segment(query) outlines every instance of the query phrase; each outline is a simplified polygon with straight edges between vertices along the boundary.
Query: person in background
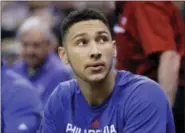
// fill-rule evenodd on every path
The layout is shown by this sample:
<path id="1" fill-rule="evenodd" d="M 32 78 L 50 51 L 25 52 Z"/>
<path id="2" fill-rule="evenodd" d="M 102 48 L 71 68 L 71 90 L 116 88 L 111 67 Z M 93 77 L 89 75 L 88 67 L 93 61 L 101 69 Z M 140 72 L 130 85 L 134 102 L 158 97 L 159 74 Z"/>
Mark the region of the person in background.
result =
<path id="1" fill-rule="evenodd" d="M 40 17 L 34 16 L 24 22 L 21 26 L 17 34 L 17 38 L 20 40 L 21 46 L 21 53 L 22 59 L 15 62 L 12 67 L 15 72 L 17 72 L 25 77 L 33 83 L 33 84 L 36 88 L 36 90 L 40 95 L 44 106 L 50 94 L 59 83 L 67 80 L 71 79 L 71 73 L 67 67 L 67 66 L 63 64 L 63 63 L 54 52 L 53 47 L 53 35 L 51 31 L 49 26 L 40 19 Z"/>
<path id="2" fill-rule="evenodd" d="M 1 92 L 2 96 L 2 108 L 1 113 L 2 115 L 1 120 L 2 124 L 1 130 L 2 128 L 3 133 L 36 133 L 39 127 L 41 119 L 42 104 L 38 94 L 35 92 L 34 88 L 30 82 L 18 74 L 13 71 L 9 69 L 2 63 L 2 72 L 2 79 L 1 84 L 2 82 L 2 88 Z"/>
<path id="3" fill-rule="evenodd" d="M 179 11 L 175 5 L 171 2 L 116 2 L 117 16 L 117 24 L 114 28 L 115 36 L 117 43 L 117 69 L 122 70 L 127 70 L 137 74 L 141 74 L 149 77 L 159 83 L 166 93 L 168 95 L 169 101 L 173 109 L 176 128 L 177 133 L 181 133 L 185 132 L 184 127 L 184 88 L 185 84 L 184 73 L 184 57 L 185 43 L 184 24 Z"/>

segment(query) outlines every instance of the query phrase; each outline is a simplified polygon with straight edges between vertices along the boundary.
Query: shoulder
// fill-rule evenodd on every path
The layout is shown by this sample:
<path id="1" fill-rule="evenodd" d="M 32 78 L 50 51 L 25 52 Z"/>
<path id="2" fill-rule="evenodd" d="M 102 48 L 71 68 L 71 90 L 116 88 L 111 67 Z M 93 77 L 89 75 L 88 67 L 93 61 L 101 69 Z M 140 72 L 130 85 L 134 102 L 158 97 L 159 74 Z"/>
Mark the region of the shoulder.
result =
<path id="1" fill-rule="evenodd" d="M 125 102 L 130 104 L 131 103 L 137 102 L 139 101 L 144 104 L 146 103 L 155 104 L 159 104 L 161 103 L 168 104 L 168 99 L 165 93 L 158 83 L 144 76 L 133 74 L 129 72 L 123 72 L 126 74 L 122 74 L 121 79 L 120 77 L 119 85 L 120 89 L 119 90 L 125 99 Z"/>
<path id="2" fill-rule="evenodd" d="M 77 88 L 77 81 L 75 79 L 71 79 L 73 80 L 70 80 L 60 83 L 57 87 L 53 94 L 54 96 L 56 94 L 61 96 L 62 97 L 70 98 L 70 96 L 74 94 Z"/>
<path id="3" fill-rule="evenodd" d="M 10 83 L 11 81 L 11 86 L 13 86 L 15 88 L 24 89 L 25 88 L 33 90 L 31 89 L 33 89 L 33 85 L 28 80 L 24 78 L 20 75 L 14 71 L 10 69 L 6 71 L 5 75 L 7 80 L 9 80 Z"/>
<path id="4" fill-rule="evenodd" d="M 118 96 L 122 98 L 120 98 L 119 106 L 122 110 L 122 117 L 126 125 L 125 127 L 125 131 L 132 132 L 152 132 L 150 131 L 159 132 L 165 132 L 168 127 L 169 122 L 170 124 L 169 126 L 173 128 L 173 124 L 171 123 L 172 119 L 171 114 L 171 110 L 166 96 L 163 91 L 157 83 L 143 76 L 131 74 L 128 74 L 129 79 L 127 83 L 121 86 L 123 91 L 122 95 Z M 125 99 L 121 97 L 126 97 Z"/>
<path id="5" fill-rule="evenodd" d="M 73 79 L 71 80 L 65 81 L 59 84 L 56 88 L 52 93 L 50 96 L 50 97 L 47 104 L 49 106 L 52 108 L 52 107 L 55 108 L 57 107 L 59 109 L 64 108 L 65 105 L 63 104 L 66 104 L 70 102 L 73 95 L 75 94 L 77 85 L 77 81 Z"/>
<path id="6" fill-rule="evenodd" d="M 128 86 L 126 87 L 130 86 L 134 86 L 136 87 L 142 84 L 149 83 L 157 85 L 159 84 L 154 81 L 150 79 L 145 76 L 140 75 L 131 73 L 132 72 L 121 70 L 123 71 L 118 71 L 118 77 L 117 81 L 118 80 L 117 82 L 119 86 Z"/>
<path id="7" fill-rule="evenodd" d="M 139 80 L 135 83 L 136 85 L 133 92 L 131 96 L 139 99 L 145 101 L 153 102 L 158 103 L 160 103 L 160 99 L 161 100 L 167 103 L 168 101 L 167 97 L 165 93 L 158 83 L 157 83 L 154 81 L 150 79 L 141 77 L 140 80 Z"/>

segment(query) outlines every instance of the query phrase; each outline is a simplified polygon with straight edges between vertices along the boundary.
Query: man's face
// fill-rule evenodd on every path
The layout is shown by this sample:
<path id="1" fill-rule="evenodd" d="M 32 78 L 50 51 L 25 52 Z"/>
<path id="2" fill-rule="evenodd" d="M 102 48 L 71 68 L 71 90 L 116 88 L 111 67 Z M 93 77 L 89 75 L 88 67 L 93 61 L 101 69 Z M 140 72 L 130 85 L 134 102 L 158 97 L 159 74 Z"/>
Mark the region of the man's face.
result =
<path id="1" fill-rule="evenodd" d="M 65 50 L 64 54 L 67 59 L 71 65 L 77 77 L 79 77 L 84 80 L 90 82 L 98 82 L 103 80 L 107 76 L 110 71 L 112 67 L 113 56 L 116 54 L 116 50 L 114 41 L 112 41 L 111 35 L 109 30 L 106 25 L 102 22 L 98 20 L 89 20 L 87 21 L 83 21 L 75 24 L 71 27 L 69 29 L 67 33 L 66 32 L 66 37 L 64 41 L 65 45 Z"/>
<path id="2" fill-rule="evenodd" d="M 44 32 L 42 32 L 38 30 L 31 30 L 29 31 L 24 33 L 21 38 L 21 45 L 22 51 L 21 49 L 21 54 L 25 62 L 31 67 L 35 67 L 41 64 L 45 58 L 48 54 L 50 46 L 49 43 L 43 33 Z"/>

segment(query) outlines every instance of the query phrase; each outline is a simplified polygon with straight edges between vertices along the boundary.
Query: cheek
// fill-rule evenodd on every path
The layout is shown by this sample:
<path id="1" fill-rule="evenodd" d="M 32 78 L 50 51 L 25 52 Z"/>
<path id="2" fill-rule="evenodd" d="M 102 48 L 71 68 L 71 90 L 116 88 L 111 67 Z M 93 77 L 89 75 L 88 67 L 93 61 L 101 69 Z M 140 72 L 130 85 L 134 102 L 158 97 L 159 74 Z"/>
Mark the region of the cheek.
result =
<path id="1" fill-rule="evenodd" d="M 72 53 L 74 54 L 69 55 L 69 59 L 72 64 L 75 65 L 80 65 L 80 63 L 82 59 L 80 55 L 78 54 Z"/>
<path id="2" fill-rule="evenodd" d="M 104 47 L 103 51 L 105 58 L 112 58 L 113 56 L 114 51 L 112 47 Z"/>
<path id="3" fill-rule="evenodd" d="M 86 59 L 83 57 L 85 57 L 83 52 L 75 51 L 70 51 L 69 55 L 68 53 L 68 58 L 70 62 L 73 66 L 80 66 L 84 63 L 82 62 Z"/>

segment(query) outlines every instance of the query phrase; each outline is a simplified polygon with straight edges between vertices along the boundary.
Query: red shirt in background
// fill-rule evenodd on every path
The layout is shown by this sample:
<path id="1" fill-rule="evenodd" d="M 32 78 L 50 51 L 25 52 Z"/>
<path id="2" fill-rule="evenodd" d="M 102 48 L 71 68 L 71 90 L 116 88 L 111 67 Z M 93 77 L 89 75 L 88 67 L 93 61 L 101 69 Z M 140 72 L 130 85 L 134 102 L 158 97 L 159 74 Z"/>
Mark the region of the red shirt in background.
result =
<path id="1" fill-rule="evenodd" d="M 122 69 L 130 71 L 134 73 L 145 75 L 157 81 L 157 75 L 158 63 L 151 58 L 152 55 L 159 54 L 164 51 L 170 50 L 174 50 L 178 52 L 182 58 L 182 65 L 180 73 L 180 80 L 181 78 L 180 84 L 184 86 L 184 72 L 183 70 L 185 42 L 184 24 L 179 11 L 172 2 L 124 2 L 122 9 L 125 9 L 120 16 L 118 25 L 114 27 L 115 37 L 117 44 L 117 69 Z"/>

